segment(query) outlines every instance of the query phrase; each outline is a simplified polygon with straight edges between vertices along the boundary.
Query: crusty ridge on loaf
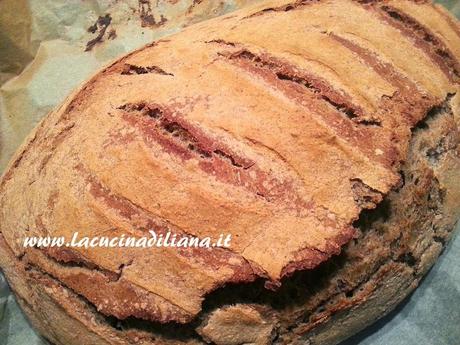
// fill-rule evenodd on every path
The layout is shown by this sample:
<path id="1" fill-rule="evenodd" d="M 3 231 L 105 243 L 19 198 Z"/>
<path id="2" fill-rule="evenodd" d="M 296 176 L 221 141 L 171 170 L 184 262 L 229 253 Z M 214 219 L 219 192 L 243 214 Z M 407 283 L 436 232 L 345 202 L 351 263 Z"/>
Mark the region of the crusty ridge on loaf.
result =
<path id="1" fill-rule="evenodd" d="M 307 336 L 327 345 L 344 336 L 342 332 L 329 330 L 329 338 L 319 331 L 344 312 L 364 303 L 377 289 L 364 285 L 370 280 L 384 281 L 403 277 L 410 285 L 397 287 L 401 297 L 409 292 L 440 252 L 458 216 L 458 137 L 460 33 L 458 23 L 440 8 L 427 2 L 326 0 L 322 1 L 269 1 L 186 29 L 182 32 L 127 55 L 94 76 L 40 124 L 10 164 L 0 185 L 2 267 L 17 293 L 25 298 L 39 293 L 24 286 L 24 275 L 48 288 L 39 294 L 48 294 L 45 304 L 57 305 L 56 316 L 75 302 L 84 314 L 96 315 L 100 323 L 89 326 L 85 317 L 71 312 L 71 317 L 87 327 L 100 342 L 123 344 L 129 334 L 105 326 L 108 320 L 148 320 L 163 337 L 179 343 L 160 323 L 183 323 L 184 343 L 205 340 L 225 345 L 224 328 L 237 343 L 291 342 Z M 232 234 L 231 249 L 176 249 L 23 249 L 23 237 L 34 235 L 70 236 L 75 231 L 88 236 L 131 234 L 142 237 L 149 230 L 216 237 L 222 232 Z M 393 208 L 392 225 L 367 225 L 367 214 L 379 214 L 390 200 L 401 207 Z M 315 289 L 309 273 L 324 286 L 317 304 L 305 303 L 305 289 Z M 56 343 L 63 343 L 48 324 L 35 319 L 38 328 Z M 241 298 L 240 291 L 227 292 L 234 284 L 244 290 L 250 285 L 260 295 Z M 273 302 L 296 285 L 292 304 Z M 418 202 L 419 208 L 409 208 L 417 217 L 405 214 L 403 201 Z M 384 313 L 400 299 L 383 295 Z M 369 259 L 360 258 L 353 245 L 362 246 L 365 240 L 371 247 L 360 247 Z M 347 320 L 354 331 L 366 323 Z M 141 334 L 145 344 L 162 342 Z M 36 312 L 33 306 L 24 306 L 33 319 Z M 230 308 L 217 302 L 229 299 L 228 304 L 241 303 Z M 347 272 L 337 273 L 335 266 L 346 266 Z M 405 227 L 412 229 L 408 238 L 400 229 Z M 64 290 L 71 298 L 62 302 Z M 371 246 L 382 255 L 376 259 Z M 431 199 L 418 200 L 412 193 Z M 247 331 L 232 334 L 232 328 Z M 374 230 L 365 232 L 363 223 Z M 423 232 L 412 232 L 418 226 Z"/>

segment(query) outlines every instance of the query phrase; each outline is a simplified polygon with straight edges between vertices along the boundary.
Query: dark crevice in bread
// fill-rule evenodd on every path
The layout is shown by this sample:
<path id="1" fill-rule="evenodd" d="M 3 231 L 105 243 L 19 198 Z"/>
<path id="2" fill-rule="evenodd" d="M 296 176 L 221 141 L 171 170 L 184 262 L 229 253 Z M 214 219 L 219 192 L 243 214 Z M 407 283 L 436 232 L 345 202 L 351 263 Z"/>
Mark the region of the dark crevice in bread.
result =
<path id="1" fill-rule="evenodd" d="M 460 77 L 459 63 L 454 56 L 450 50 L 427 28 L 422 25 L 409 15 L 393 7 L 388 5 L 383 6 L 379 7 L 392 18 L 402 23 L 408 27 L 416 33 L 419 37 L 432 46 L 436 54 L 441 58 L 443 62 L 447 64 L 452 71 L 454 72 L 455 76 Z"/>
<path id="2" fill-rule="evenodd" d="M 192 134 L 190 130 L 183 125 L 174 120 L 174 117 L 171 111 L 163 107 L 156 104 L 139 103 L 137 104 L 125 104 L 117 108 L 126 111 L 126 114 L 132 115 L 136 115 L 140 114 L 153 120 L 145 123 L 158 130 L 160 134 L 172 139 L 174 143 L 178 143 L 180 145 L 174 146 L 178 152 L 181 147 L 183 155 L 185 158 L 187 150 L 196 153 L 203 158 L 211 158 L 211 152 L 205 147 L 205 143 L 199 141 L 196 135 Z M 165 143 L 169 141 L 161 141 Z M 170 146 L 172 149 L 173 145 Z"/>
<path id="3" fill-rule="evenodd" d="M 257 55 L 247 49 L 243 49 L 228 56 L 229 60 L 237 62 L 243 62 L 243 67 L 245 67 L 244 63 L 247 62 L 256 68 L 253 72 L 261 71 L 263 73 L 271 73 L 279 80 L 298 85 L 307 90 L 315 97 L 325 102 L 337 111 L 355 122 L 366 125 L 380 125 L 379 119 L 362 119 L 363 115 L 363 110 L 358 106 L 352 103 L 350 95 L 345 95 L 338 92 L 324 80 L 316 76 L 309 74 L 305 71 L 300 71 L 295 66 L 291 66 L 286 62 L 279 61 L 273 57 L 266 55 Z"/>
<path id="4" fill-rule="evenodd" d="M 120 319 L 125 319 L 133 316 L 139 319 L 150 320 L 157 320 L 161 323 L 167 323 L 173 320 L 179 320 L 184 323 L 188 322 L 192 319 L 189 314 L 177 307 L 174 313 L 165 313 L 161 305 L 164 301 L 164 299 L 146 290 L 142 287 L 134 284 L 124 278 L 123 269 L 130 266 L 127 264 L 121 268 L 118 274 L 104 270 L 91 269 L 77 264 L 64 263 L 48 256 L 41 251 L 37 250 L 30 250 L 22 259 L 27 265 L 39 269 L 60 282 L 75 293 L 83 297 L 90 303 L 96 306 L 99 312 L 108 316 L 112 315 Z"/>
<path id="5" fill-rule="evenodd" d="M 231 47 L 235 47 L 237 46 L 236 43 L 226 41 L 222 39 L 212 39 L 214 40 L 209 40 L 204 42 L 208 44 L 213 43 L 223 45 L 229 46 Z"/>
<path id="6" fill-rule="evenodd" d="M 444 72 L 451 80 L 459 80 L 460 76 L 460 64 L 450 50 L 445 46 L 443 42 L 439 39 L 428 29 L 408 14 L 392 6 L 386 4 L 378 7 L 379 11 L 384 14 L 387 21 L 392 25 L 399 29 L 411 38 L 415 40 L 416 45 L 425 50 L 432 59 Z"/>
<path id="7" fill-rule="evenodd" d="M 169 339 L 176 341 L 181 341 L 193 339 L 201 339 L 194 329 L 199 325 L 196 321 L 180 325 L 174 322 L 166 323 L 162 323 L 154 322 L 133 317 L 129 317 L 125 319 L 120 319 L 114 316 L 109 316 L 105 315 L 92 303 L 83 296 L 69 288 L 59 280 L 54 277 L 39 267 L 27 262 L 26 267 L 30 275 L 36 277 L 38 281 L 45 282 L 45 286 L 52 283 L 56 285 L 81 303 L 90 310 L 94 321 L 100 323 L 102 327 L 109 326 L 120 335 L 126 337 L 131 332 L 135 332 L 137 337 L 142 338 L 137 335 L 141 332 L 145 338 L 146 334 L 150 341 L 160 337 L 162 340 Z M 30 305 L 32 309 L 34 307 Z"/>
<path id="8" fill-rule="evenodd" d="M 195 152 L 202 158 L 211 158 L 215 155 L 231 163 L 234 167 L 247 169 L 255 164 L 251 160 L 239 157 L 235 153 L 230 153 L 228 148 L 221 144 L 220 145 L 200 131 L 191 124 L 186 123 L 183 116 L 178 116 L 177 112 L 175 112 L 161 105 L 141 102 L 136 104 L 123 104 L 117 108 L 126 111 L 126 115 L 136 115 L 140 114 L 148 117 L 153 120 L 142 123 L 144 129 L 148 128 L 154 130 L 160 134 L 173 138 L 175 143 L 180 144 L 168 147 L 178 150 L 182 149 L 181 155 L 185 158 L 190 157 L 185 153 L 188 151 Z M 152 138 L 156 139 L 165 145 L 169 142 L 162 140 L 158 136 L 152 134 Z M 148 132 L 154 133 L 152 130 Z"/>
<path id="9" fill-rule="evenodd" d="M 424 115 L 425 110 L 439 101 L 426 93 L 421 91 L 415 83 L 395 69 L 395 66 L 390 63 L 383 61 L 376 53 L 369 51 L 348 39 L 343 37 L 338 34 L 331 32 L 330 36 L 342 45 L 357 54 L 359 58 L 383 78 L 393 85 L 398 88 L 398 92 L 387 99 L 392 101 L 388 103 L 388 111 L 395 111 L 391 109 L 396 107 L 398 112 L 407 119 L 408 123 L 412 123 Z"/>
<path id="10" fill-rule="evenodd" d="M 156 104 L 150 103 L 148 104 L 144 102 L 140 102 L 142 103 L 134 103 L 136 104 L 131 103 L 123 104 L 117 108 L 132 113 L 136 113 L 153 118 L 158 119 L 162 117 L 165 111 L 162 106 Z"/>
<path id="11" fill-rule="evenodd" d="M 361 208 L 366 209 L 371 209 L 375 208 L 377 204 L 381 202 L 383 197 L 382 193 L 372 188 L 366 184 L 361 180 L 356 178 L 351 180 L 352 185 L 352 189 L 355 195 L 355 201 Z"/>
<path id="12" fill-rule="evenodd" d="M 406 264 L 410 266 L 411 267 L 415 266 L 417 264 L 417 260 L 416 259 L 411 252 L 407 252 L 402 254 L 397 258 L 394 260 L 397 262 L 401 262 Z"/>
<path id="13" fill-rule="evenodd" d="M 157 66 L 139 66 L 131 64 L 125 64 L 125 66 L 121 74 L 124 75 L 143 74 L 154 73 L 162 75 L 174 76 L 173 74 L 165 71 L 159 67 Z"/>
<path id="14" fill-rule="evenodd" d="M 64 267 L 75 268 L 83 268 L 95 271 L 105 275 L 112 281 L 117 281 L 120 277 L 122 272 L 122 268 L 121 266 L 118 272 L 110 271 L 98 266 L 85 258 L 78 252 L 70 248 L 66 248 L 50 247 L 40 248 L 36 245 L 34 248 L 41 251 L 48 259 L 52 260 L 60 265 Z"/>

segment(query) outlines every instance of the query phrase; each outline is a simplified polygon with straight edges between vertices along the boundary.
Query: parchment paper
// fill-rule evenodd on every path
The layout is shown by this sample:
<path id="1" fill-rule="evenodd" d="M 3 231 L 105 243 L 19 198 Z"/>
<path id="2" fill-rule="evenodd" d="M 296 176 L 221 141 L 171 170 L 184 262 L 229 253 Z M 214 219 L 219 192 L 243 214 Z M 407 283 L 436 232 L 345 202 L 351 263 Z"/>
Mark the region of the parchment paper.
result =
<path id="1" fill-rule="evenodd" d="M 186 26 L 236 9 L 259 0 L 46 0 L 0 0 L 0 169 L 3 170 L 14 151 L 38 121 L 58 104 L 76 87 L 97 70 L 115 58 L 154 40 L 177 31 Z M 346 342 L 342 345 L 426 345 L 460 345 L 460 246 L 460 236 L 457 236 L 417 290 L 396 311 Z M 9 291 L 6 282 L 0 273 L 0 345 L 32 345 L 45 344 L 30 327 Z M 460 1 L 456 0 L 440 1 L 460 18 Z"/>

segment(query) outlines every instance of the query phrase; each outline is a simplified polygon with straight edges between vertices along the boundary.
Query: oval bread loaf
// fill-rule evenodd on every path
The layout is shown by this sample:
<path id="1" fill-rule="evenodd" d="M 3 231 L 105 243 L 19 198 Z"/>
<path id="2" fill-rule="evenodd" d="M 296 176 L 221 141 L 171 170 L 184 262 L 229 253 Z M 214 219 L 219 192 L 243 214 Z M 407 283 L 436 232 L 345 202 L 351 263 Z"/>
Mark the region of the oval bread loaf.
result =
<path id="1" fill-rule="evenodd" d="M 460 163 L 459 150 L 460 94 L 460 28 L 458 22 L 440 7 L 425 1 L 353 1 L 349 0 L 295 1 L 278 0 L 265 2 L 191 27 L 123 57 L 94 76 L 40 123 L 11 162 L 0 184 L 0 264 L 21 305 L 38 331 L 53 343 L 61 345 L 126 344 L 335 344 L 388 312 L 415 287 L 445 246 L 460 212 Z M 221 233 L 232 235 L 230 248 L 23 248 L 25 236 L 63 236 L 69 240 L 76 231 L 82 236 L 145 236 L 152 229 L 158 233 L 218 238 Z"/>

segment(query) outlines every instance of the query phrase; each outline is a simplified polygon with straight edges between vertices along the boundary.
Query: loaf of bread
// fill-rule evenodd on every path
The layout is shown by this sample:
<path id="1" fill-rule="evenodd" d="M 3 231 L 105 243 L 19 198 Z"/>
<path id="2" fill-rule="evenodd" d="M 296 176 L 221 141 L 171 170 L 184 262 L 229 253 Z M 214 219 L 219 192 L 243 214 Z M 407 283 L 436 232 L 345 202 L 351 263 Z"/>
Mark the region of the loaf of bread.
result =
<path id="1" fill-rule="evenodd" d="M 335 344 L 387 313 L 415 287 L 443 249 L 460 214 L 460 159 L 459 155 L 460 93 L 460 25 L 445 10 L 426 1 L 272 0 L 196 25 L 123 57 L 95 75 L 40 123 L 12 160 L 0 183 L 0 264 L 20 304 L 36 329 L 54 345 L 198 344 L 238 345 L 247 344 Z M 109 236 L 145 236 L 152 228 L 156 233 L 218 238 L 220 234 L 231 234 L 230 248 L 144 248 L 24 247 L 24 239 L 31 236 Z"/>

